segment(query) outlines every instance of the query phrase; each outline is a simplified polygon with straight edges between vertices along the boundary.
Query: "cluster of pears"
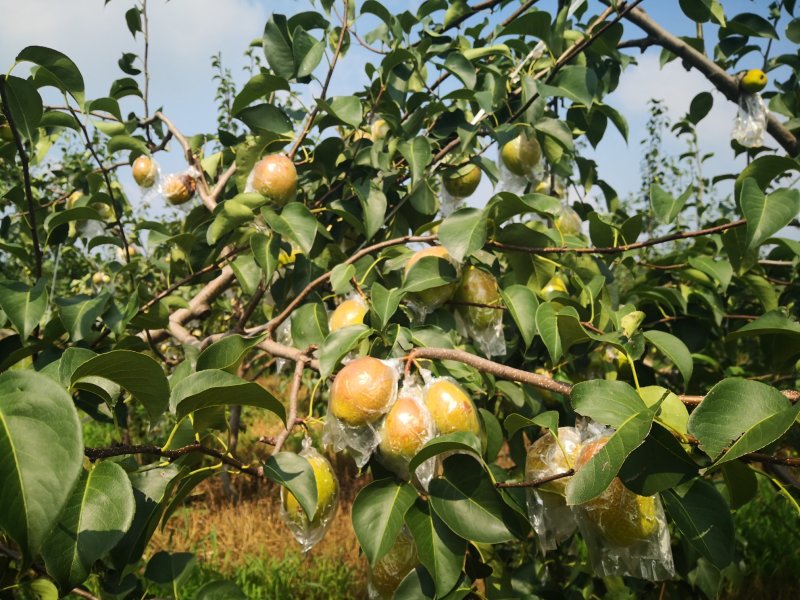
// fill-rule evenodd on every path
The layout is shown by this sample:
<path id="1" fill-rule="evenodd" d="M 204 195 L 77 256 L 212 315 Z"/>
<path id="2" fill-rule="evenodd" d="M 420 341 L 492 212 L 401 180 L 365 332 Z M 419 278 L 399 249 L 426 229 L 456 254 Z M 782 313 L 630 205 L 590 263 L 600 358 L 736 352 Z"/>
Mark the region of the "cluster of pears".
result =
<path id="1" fill-rule="evenodd" d="M 462 431 L 480 435 L 481 425 L 477 410 L 469 394 L 455 381 L 444 378 L 433 380 L 420 394 L 412 393 L 413 387 L 406 387 L 397 395 L 397 373 L 394 368 L 373 357 L 365 356 L 352 360 L 338 372 L 331 386 L 329 412 L 346 426 L 357 428 L 372 427 L 379 431 L 378 440 L 379 457 L 385 465 L 401 477 L 408 477 L 407 464 L 436 431 L 442 434 Z"/>
<path id="2" fill-rule="evenodd" d="M 627 489 L 618 476 L 600 496 L 580 506 L 590 523 L 610 545 L 622 548 L 628 547 L 636 543 L 650 540 L 657 531 L 659 526 L 656 500 L 654 496 L 640 496 Z M 551 434 L 540 437 L 528 450 L 525 473 L 528 480 L 535 480 L 582 467 L 607 443 L 609 437 L 600 437 L 583 445 L 575 428 L 561 427 L 558 431 L 558 440 Z M 545 495 L 545 506 L 565 506 L 567 479 L 561 478 L 538 487 L 536 492 Z"/>
<path id="3" fill-rule="evenodd" d="M 313 517 L 309 518 L 295 496 L 286 487 L 281 487 L 281 516 L 296 539 L 303 547 L 306 552 L 321 539 L 329 528 L 338 505 L 339 485 L 330 462 L 310 445 L 304 442 L 305 447 L 300 453 L 311 465 L 316 483 L 317 500 Z"/>
<path id="4" fill-rule="evenodd" d="M 189 201 L 195 194 L 197 185 L 195 178 L 188 173 L 168 174 L 161 183 L 161 191 L 165 199 L 174 206 L 182 205 Z M 134 181 L 143 189 L 149 189 L 156 185 L 160 174 L 158 165 L 152 157 L 147 155 L 141 155 L 135 159 L 132 169 Z"/>
<path id="5" fill-rule="evenodd" d="M 411 299 L 428 313 L 453 298 L 460 303 L 457 309 L 466 322 L 477 330 L 482 330 L 492 325 L 501 313 L 491 306 L 500 306 L 501 298 L 498 283 L 494 276 L 479 267 L 471 265 L 464 270 L 459 281 L 438 286 L 410 294 Z M 414 253 L 405 266 L 406 277 L 414 264 L 424 257 L 433 257 L 448 261 L 457 266 L 443 246 L 433 246 Z M 487 306 L 473 306 L 475 303 Z"/>

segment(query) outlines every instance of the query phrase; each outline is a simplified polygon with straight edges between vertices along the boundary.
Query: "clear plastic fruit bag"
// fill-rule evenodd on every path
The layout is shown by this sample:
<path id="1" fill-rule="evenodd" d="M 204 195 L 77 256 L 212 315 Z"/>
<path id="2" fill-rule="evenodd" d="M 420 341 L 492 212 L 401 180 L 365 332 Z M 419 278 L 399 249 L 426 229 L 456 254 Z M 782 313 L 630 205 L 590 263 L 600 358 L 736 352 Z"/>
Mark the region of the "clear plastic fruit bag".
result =
<path id="1" fill-rule="evenodd" d="M 503 329 L 503 309 L 497 280 L 489 272 L 474 266 L 468 266 L 464 272 L 454 298 L 457 302 L 456 321 L 459 330 L 474 341 L 486 356 L 502 356 L 506 354 L 506 347 Z"/>
<path id="2" fill-rule="evenodd" d="M 330 388 L 328 408 L 323 433 L 323 440 L 326 445 L 332 445 L 335 451 L 347 450 L 359 467 L 364 467 L 379 443 L 379 434 L 382 418 L 389 412 L 397 397 L 400 364 L 398 360 L 381 360 L 368 356 L 362 356 L 349 361 L 337 374 Z"/>
<path id="3" fill-rule="evenodd" d="M 740 145 L 750 148 L 759 147 L 763 145 L 767 124 L 767 109 L 760 93 L 742 93 L 739 98 L 737 115 L 734 124 L 733 137 Z"/>
<path id="4" fill-rule="evenodd" d="M 652 496 L 640 496 L 625 487 L 617 476 L 608 488 L 598 497 L 583 504 L 573 507 L 581 534 L 588 546 L 590 562 L 596 574 L 603 576 L 630 576 L 654 581 L 668 579 L 675 575 L 668 525 L 660 499 L 657 494 Z M 588 428 L 575 467 L 580 470 L 605 444 L 610 434 L 610 430 L 598 431 L 596 426 Z"/>
<path id="5" fill-rule="evenodd" d="M 368 595 L 371 600 L 388 600 L 392 598 L 395 591 L 403 580 L 419 563 L 415 542 L 407 527 L 403 527 L 391 549 L 368 570 Z"/>
<path id="6" fill-rule="evenodd" d="M 365 316 L 368 311 L 368 305 L 361 295 L 353 293 L 346 297 L 329 315 L 329 331 L 333 332 L 339 329 L 353 325 L 362 324 Z"/>
<path id="7" fill-rule="evenodd" d="M 329 461 L 312 446 L 310 438 L 306 437 L 303 441 L 303 447 L 299 455 L 305 458 L 311 465 L 315 476 L 317 495 L 316 512 L 311 520 L 293 494 L 284 487 L 281 487 L 280 497 L 281 501 L 280 517 L 303 548 L 303 552 L 307 552 L 322 539 L 330 527 L 336 512 L 339 500 L 339 487 L 337 478 Z"/>
<path id="8" fill-rule="evenodd" d="M 577 524 L 573 510 L 566 503 L 566 486 L 569 479 L 565 477 L 534 487 L 527 488 L 526 493 L 529 519 L 539 539 L 540 546 L 543 551 L 553 550 L 576 530 Z M 573 468 L 581 447 L 581 434 L 573 427 L 559 427 L 557 438 L 549 431 L 537 439 L 528 449 L 525 468 L 525 481 L 540 480 L 567 472 Z"/>
<path id="9" fill-rule="evenodd" d="M 409 464 L 411 460 L 424 445 L 434 437 L 435 429 L 433 418 L 423 400 L 423 390 L 418 381 L 407 377 L 401 387 L 397 399 L 383 420 L 379 431 L 378 458 L 381 463 L 399 477 L 417 482 L 425 490 L 433 476 L 435 469 L 435 459 L 429 459 L 417 467 L 414 473 L 409 473 Z"/>

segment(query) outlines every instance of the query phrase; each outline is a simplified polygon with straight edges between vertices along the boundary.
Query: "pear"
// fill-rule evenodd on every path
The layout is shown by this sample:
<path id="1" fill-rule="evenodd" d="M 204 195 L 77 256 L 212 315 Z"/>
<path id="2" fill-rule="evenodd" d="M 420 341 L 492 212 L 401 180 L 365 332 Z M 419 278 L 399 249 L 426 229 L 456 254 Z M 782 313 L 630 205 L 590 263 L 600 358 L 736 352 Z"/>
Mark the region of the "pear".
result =
<path id="1" fill-rule="evenodd" d="M 346 327 L 358 324 L 362 324 L 367 311 L 367 307 L 361 298 L 352 298 L 345 301 L 338 305 L 331 315 L 329 322 L 329 329 L 331 332 Z"/>
<path id="2" fill-rule="evenodd" d="M 297 189 L 297 173 L 295 165 L 290 158 L 282 154 L 272 154 L 262 159 L 254 165 L 252 176 L 252 187 L 258 193 L 272 200 L 275 204 L 282 206 L 295 198 Z"/>
<path id="3" fill-rule="evenodd" d="M 480 168 L 476 165 L 470 163 L 459 169 L 443 175 L 442 179 L 445 190 L 452 196 L 456 198 L 465 198 L 472 195 L 479 185 L 482 175 Z"/>
<path id="4" fill-rule="evenodd" d="M 506 168 L 515 175 L 522 176 L 528 175 L 537 166 L 541 159 L 542 153 L 541 148 L 535 137 L 521 134 L 501 147 L 501 159 Z"/>
<path id="5" fill-rule="evenodd" d="M 132 167 L 133 177 L 137 184 L 143 188 L 149 188 L 153 186 L 158 176 L 158 168 L 155 162 L 150 156 L 142 155 L 135 160 Z"/>
<path id="6" fill-rule="evenodd" d="M 469 266 L 466 270 L 456 291 L 455 297 L 459 302 L 493 305 L 500 306 L 500 295 L 497 280 L 489 273 L 474 266 Z M 458 310 L 467 321 L 477 329 L 484 329 L 490 326 L 502 315 L 502 311 L 494 308 L 471 306 L 458 306 Z"/>
<path id="7" fill-rule="evenodd" d="M 465 390 L 455 382 L 448 379 L 439 379 L 427 387 L 424 396 L 424 401 L 432 417 L 438 432 L 444 434 L 463 431 L 480 435 L 481 431 L 477 410 L 472 400 Z"/>
<path id="8" fill-rule="evenodd" d="M 375 422 L 388 411 L 396 393 L 397 377 L 396 371 L 376 358 L 367 356 L 355 359 L 342 368 L 336 376 L 330 390 L 330 410 L 335 417 L 347 425 L 354 426 L 362 426 Z"/>
<path id="9" fill-rule="evenodd" d="M 457 287 L 457 283 L 452 283 L 431 288 L 410 294 L 411 298 L 427 310 L 430 311 L 440 306 L 452 297 Z M 434 246 L 417 251 L 412 255 L 406 264 L 404 271 L 406 276 L 413 265 L 421 259 L 427 256 L 431 256 L 450 261 L 451 259 L 449 254 L 443 246 Z"/>

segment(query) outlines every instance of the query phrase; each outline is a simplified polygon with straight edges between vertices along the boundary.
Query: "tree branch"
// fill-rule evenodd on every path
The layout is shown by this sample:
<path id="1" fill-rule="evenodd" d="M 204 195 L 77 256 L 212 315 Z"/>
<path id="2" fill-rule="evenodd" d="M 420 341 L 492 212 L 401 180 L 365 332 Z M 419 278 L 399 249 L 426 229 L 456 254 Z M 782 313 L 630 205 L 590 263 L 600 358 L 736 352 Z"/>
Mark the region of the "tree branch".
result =
<path id="1" fill-rule="evenodd" d="M 260 477 L 261 473 L 259 469 L 246 465 L 237 459 L 212 448 L 197 443 L 170 450 L 154 445 L 120 445 L 107 448 L 98 448 L 88 447 L 84 448 L 84 455 L 91 461 L 117 456 L 138 454 L 160 456 L 171 461 L 192 453 L 200 453 L 217 459 L 224 463 L 252 476 Z"/>
<path id="2" fill-rule="evenodd" d="M 732 102 L 738 102 L 740 94 L 739 83 L 737 78 L 729 74 L 706 56 L 653 21 L 643 9 L 634 8 L 625 15 L 626 18 L 647 33 L 648 37 L 652 38 L 656 44 L 670 51 L 699 71 L 721 92 Z M 768 112 L 767 117 L 767 129 L 770 134 L 786 151 L 789 155 L 795 157 L 798 153 L 798 145 L 797 138 L 772 114 Z"/>
<path id="3" fill-rule="evenodd" d="M 25 150 L 23 141 L 12 116 L 6 90 L 6 76 L 2 75 L 0 79 L 0 102 L 2 102 L 2 111 L 11 130 L 21 163 L 24 187 L 28 205 L 28 219 L 33 246 L 35 262 L 34 274 L 37 280 L 42 277 L 43 269 L 42 270 L 43 257 L 38 235 L 35 212 L 36 208 L 32 190 L 28 157 Z"/>
<path id="4" fill-rule="evenodd" d="M 305 366 L 305 361 L 299 360 L 295 364 L 295 369 L 290 392 L 287 418 L 285 430 L 278 435 L 275 439 L 272 455 L 278 454 L 297 422 L 297 408 L 299 391 Z M 303 352 L 307 356 L 309 351 Z"/>
<path id="5" fill-rule="evenodd" d="M 537 487 L 553 481 L 574 475 L 576 470 L 571 469 L 570 470 L 531 481 L 511 482 L 499 482 L 495 484 L 495 488 L 520 488 Z"/>

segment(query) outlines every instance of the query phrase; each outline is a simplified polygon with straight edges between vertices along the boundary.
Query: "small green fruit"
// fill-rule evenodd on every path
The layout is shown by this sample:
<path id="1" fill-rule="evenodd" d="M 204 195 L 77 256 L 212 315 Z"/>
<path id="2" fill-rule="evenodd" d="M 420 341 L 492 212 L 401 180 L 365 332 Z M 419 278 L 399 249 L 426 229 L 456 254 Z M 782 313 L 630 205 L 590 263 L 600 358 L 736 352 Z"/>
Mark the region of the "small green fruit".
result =
<path id="1" fill-rule="evenodd" d="M 407 530 L 402 530 L 391 549 L 369 570 L 370 598 L 390 599 L 402 581 L 419 563 L 413 538 Z"/>
<path id="2" fill-rule="evenodd" d="M 542 152 L 539 144 L 535 137 L 521 134 L 501 148 L 501 158 L 506 168 L 511 172 L 519 176 L 524 176 L 530 174 L 539 163 L 541 159 Z"/>
<path id="3" fill-rule="evenodd" d="M 452 196 L 456 198 L 465 198 L 471 196 L 477 188 L 480 182 L 482 175 L 480 168 L 476 165 L 472 164 L 468 164 L 463 167 L 442 176 L 442 179 L 445 190 Z"/>
<path id="4" fill-rule="evenodd" d="M 497 280 L 490 274 L 474 266 L 469 266 L 464 273 L 456 293 L 456 300 L 461 302 L 494 305 L 500 306 L 500 295 Z M 485 329 L 494 323 L 503 314 L 500 310 L 486 307 L 468 306 L 458 306 L 459 313 L 472 325 L 478 329 Z"/>

